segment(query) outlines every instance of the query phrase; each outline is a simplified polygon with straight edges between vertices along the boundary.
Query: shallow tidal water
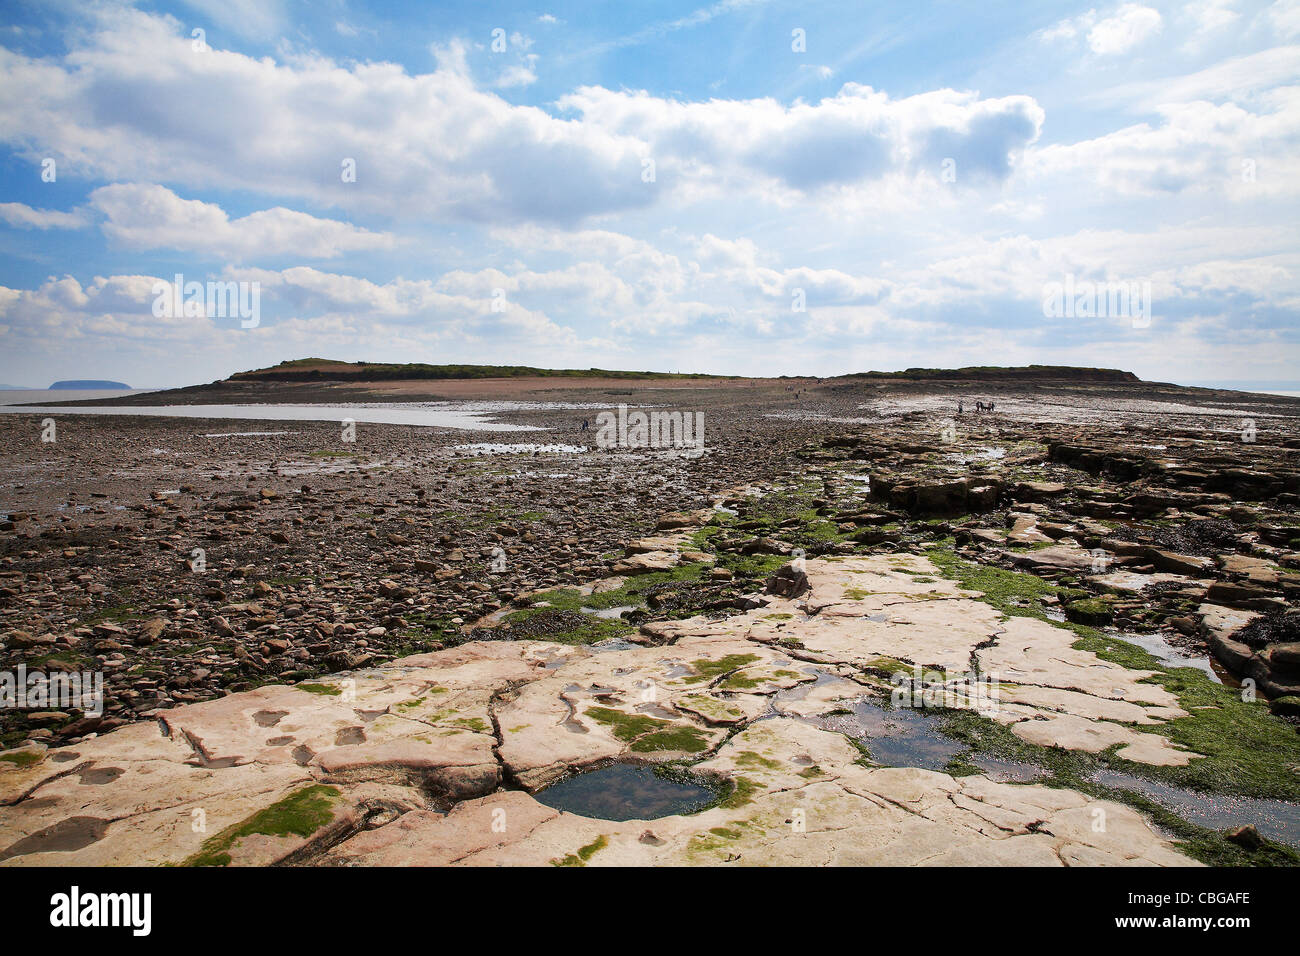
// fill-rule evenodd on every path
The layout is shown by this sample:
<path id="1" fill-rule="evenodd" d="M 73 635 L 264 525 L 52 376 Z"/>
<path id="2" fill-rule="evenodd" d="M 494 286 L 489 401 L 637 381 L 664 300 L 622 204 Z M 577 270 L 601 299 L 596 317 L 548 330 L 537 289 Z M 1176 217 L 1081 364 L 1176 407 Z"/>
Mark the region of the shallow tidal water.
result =
<path id="1" fill-rule="evenodd" d="M 1261 835 L 1293 847 L 1300 847 L 1300 804 L 1277 800 L 1202 793 L 1184 789 L 1116 771 L 1102 769 L 1091 778 L 1105 786 L 1136 791 L 1190 822 L 1212 829 L 1223 830 L 1246 824 L 1253 824 Z"/>
<path id="2" fill-rule="evenodd" d="M 487 432 L 516 432 L 542 430 L 535 426 L 489 421 L 493 414 L 522 407 L 500 403 L 386 403 L 381 404 L 326 405 L 298 404 L 115 406 L 22 406 L 0 405 L 0 413 L 55 415 L 120 415 L 266 421 L 341 421 L 347 418 L 359 423 L 428 426 Z"/>
<path id="3" fill-rule="evenodd" d="M 1092 780 L 1107 787 L 1136 791 L 1192 823 L 1211 829 L 1222 830 L 1252 823 L 1263 836 L 1294 847 L 1300 847 L 1300 804 L 1278 800 L 1203 793 L 1108 769 L 1097 770 Z M 869 750 L 873 763 L 888 766 L 943 770 L 949 759 L 966 748 L 936 730 L 937 715 L 910 708 L 886 709 L 868 698 L 855 703 L 851 712 L 819 719 L 817 724 L 860 740 Z M 976 754 L 969 760 L 993 780 L 1004 782 L 1030 782 L 1044 773 L 1038 766 Z"/>

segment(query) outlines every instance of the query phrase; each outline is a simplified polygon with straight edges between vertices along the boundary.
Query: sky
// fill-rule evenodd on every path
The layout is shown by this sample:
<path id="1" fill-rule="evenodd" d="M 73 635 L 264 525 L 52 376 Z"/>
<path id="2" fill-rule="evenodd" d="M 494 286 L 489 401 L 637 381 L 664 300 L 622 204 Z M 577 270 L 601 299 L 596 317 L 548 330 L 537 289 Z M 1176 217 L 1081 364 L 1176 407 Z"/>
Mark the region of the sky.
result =
<path id="1" fill-rule="evenodd" d="M 1087 3 L 839 2 L 760 0 L 497 3 L 217 0 L 134 4 L 7 0 L 0 12 L 0 383 L 41 387 L 56 379 L 112 378 L 141 388 L 187 385 L 295 358 L 616 368 L 754 375 L 825 375 L 923 366 L 1056 364 L 1124 368 L 1152 381 L 1300 385 L 1300 0 Z M 1126 310 L 1049 307 L 1050 289 L 1131 290 Z M 186 291 L 234 282 L 256 312 L 238 313 Z"/>

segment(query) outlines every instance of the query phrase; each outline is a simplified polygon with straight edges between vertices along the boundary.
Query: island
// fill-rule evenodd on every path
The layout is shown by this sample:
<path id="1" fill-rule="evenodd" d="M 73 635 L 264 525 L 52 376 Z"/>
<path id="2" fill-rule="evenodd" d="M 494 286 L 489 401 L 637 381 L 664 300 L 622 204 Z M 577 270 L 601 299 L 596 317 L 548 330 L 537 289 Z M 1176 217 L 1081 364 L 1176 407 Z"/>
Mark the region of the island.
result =
<path id="1" fill-rule="evenodd" d="M 124 383 L 105 380 L 65 380 L 54 382 L 48 390 L 127 390 L 131 387 Z"/>

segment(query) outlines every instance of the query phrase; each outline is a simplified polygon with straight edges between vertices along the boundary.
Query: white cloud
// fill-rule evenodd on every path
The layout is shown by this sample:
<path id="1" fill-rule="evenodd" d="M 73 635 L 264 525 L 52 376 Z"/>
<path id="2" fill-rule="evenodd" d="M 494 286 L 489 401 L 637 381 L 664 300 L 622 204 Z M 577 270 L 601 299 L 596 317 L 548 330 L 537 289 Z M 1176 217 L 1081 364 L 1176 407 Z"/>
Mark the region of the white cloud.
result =
<path id="1" fill-rule="evenodd" d="M 1287 45 L 1226 58 L 1192 73 L 1116 85 L 1083 95 L 1084 102 L 1134 110 L 1149 110 L 1166 105 L 1205 99 L 1217 101 L 1230 100 L 1240 103 L 1259 102 L 1265 93 L 1277 88 L 1295 84 L 1300 78 L 1300 45 Z"/>
<path id="2" fill-rule="evenodd" d="M 86 356 L 127 351 L 133 356 L 174 357 L 177 349 L 202 350 L 209 358 L 253 349 L 260 359 L 268 355 L 319 354 L 310 343 L 337 342 L 352 348 L 371 346 L 390 355 L 395 342 L 425 350 L 437 344 L 500 340 L 518 348 L 573 347 L 582 342 L 571 329 L 554 322 L 542 312 L 513 303 L 502 313 L 493 312 L 491 299 L 449 295 L 437 291 L 429 281 L 394 280 L 384 284 L 299 266 L 288 270 L 226 269 L 222 278 L 260 283 L 262 324 L 253 330 L 240 329 L 237 319 L 213 319 L 206 316 L 154 315 L 155 284 L 172 280 L 140 275 L 98 276 L 83 286 L 75 277 L 50 278 L 32 290 L 0 288 L 0 328 L 8 345 L 30 356 L 53 350 Z"/>
<path id="3" fill-rule="evenodd" d="M 1046 282 L 1060 281 L 1067 272 L 1089 281 L 1152 280 L 1167 315 L 1171 304 L 1189 307 L 1206 300 L 1217 314 L 1228 300 L 1280 307 L 1300 291 L 1300 253 L 1295 252 L 1300 233 L 1295 227 L 1232 227 L 1188 224 L 1132 232 L 1119 229 L 1090 229 L 1039 240 L 1021 234 L 996 239 L 970 238 L 962 242 L 959 254 L 935 258 L 920 267 L 901 271 L 895 278 L 897 287 L 891 298 L 896 305 L 938 307 L 964 304 L 975 309 L 982 303 L 1006 300 L 1033 301 Z"/>
<path id="4" fill-rule="evenodd" d="M 1134 3 L 1125 3 L 1108 16 L 1102 16 L 1094 9 L 1074 18 L 1067 18 L 1035 34 L 1039 40 L 1046 43 L 1085 37 L 1092 52 L 1099 56 L 1109 56 L 1128 52 L 1161 30 L 1163 21 L 1159 12 L 1153 8 Z"/>
<path id="5" fill-rule="evenodd" d="M 1234 9 L 1235 0 L 1200 0 L 1187 6 L 1185 13 L 1194 23 L 1198 33 L 1211 33 L 1222 29 L 1237 21 L 1241 15 Z"/>
<path id="6" fill-rule="evenodd" d="M 643 138 L 663 180 L 683 179 L 697 190 L 733 189 L 778 190 L 800 195 L 873 183 L 895 174 L 909 177 L 937 169 L 943 157 L 955 157 L 970 177 L 1000 180 L 1009 175 L 1016 157 L 1037 137 L 1044 114 L 1031 97 L 1018 96 L 981 100 L 976 93 L 941 90 L 896 100 L 870 87 L 849 83 L 835 95 L 813 104 L 799 102 L 787 107 L 771 99 L 682 103 L 639 93 L 584 87 L 560 99 L 559 106 L 579 112 L 584 122 L 618 135 Z"/>
<path id="7" fill-rule="evenodd" d="M 1276 0 L 1264 13 L 1278 36 L 1287 39 L 1293 39 L 1300 36 L 1300 0 Z"/>
<path id="8" fill-rule="evenodd" d="M 1087 37 L 1089 46 L 1095 54 L 1106 56 L 1126 53 L 1160 31 L 1162 26 L 1162 17 L 1156 9 L 1133 3 L 1126 3 L 1119 8 L 1114 15 L 1099 21 L 1089 29 Z"/>
<path id="9" fill-rule="evenodd" d="M 0 289 L 0 333 L 6 355 L 109 354 L 169 371 L 190 360 L 189 380 L 305 354 L 390 360 L 482 361 L 775 373 L 1023 361 L 1124 366 L 1154 377 L 1185 379 L 1216 362 L 1254 363 L 1238 377 L 1295 377 L 1264 371 L 1295 364 L 1300 235 L 1286 220 L 1300 185 L 1300 45 L 1259 49 L 1297 6 L 1280 2 L 1234 22 L 1229 3 L 1207 0 L 1153 20 L 1149 6 L 1110 3 L 1040 33 L 1055 46 L 1029 51 L 1052 64 L 1045 78 L 1028 61 L 1014 82 L 976 68 L 968 85 L 898 97 L 854 82 L 810 102 L 784 96 L 698 99 L 606 85 L 581 87 L 542 108 L 515 105 L 495 90 L 530 85 L 536 59 L 521 36 L 506 56 L 440 36 L 435 70 L 417 75 L 395 62 L 336 62 L 309 50 L 253 59 L 210 32 L 211 53 L 192 52 L 187 24 L 113 6 L 97 7 L 63 53 L 37 58 L 0 48 L 0 142 L 33 164 L 50 155 L 86 205 L 68 213 L 0 203 L 0 220 L 20 229 L 73 228 L 100 220 L 115 262 L 125 247 L 183 251 L 220 275 L 262 283 L 263 325 L 252 331 L 204 320 L 159 325 L 149 313 L 148 276 L 54 277 L 32 289 Z M 1043 321 L 1041 287 L 1068 272 L 1082 278 L 1151 279 L 1158 317 L 1145 339 L 1128 328 Z M 9 236 L 31 261 L 42 261 L 64 236 Z M 814 82 L 818 68 L 799 62 L 761 90 Z M 394 254 L 319 270 L 304 263 L 390 247 Z M 861 61 L 827 53 L 843 78 L 861 77 Z M 170 256 L 149 256 L 132 270 L 171 269 Z M 357 182 L 340 181 L 342 158 L 357 158 Z M 955 159 L 956 183 L 937 179 L 946 158 Z M 655 182 L 642 182 L 643 159 L 655 161 Z M 738 6 L 701 7 L 715 17 Z M 808 311 L 791 310 L 800 289 Z"/>
<path id="10" fill-rule="evenodd" d="M 515 65 L 505 68 L 498 77 L 495 84 L 499 88 L 525 87 L 537 81 L 537 75 L 530 66 Z"/>
<path id="11" fill-rule="evenodd" d="M 396 241 L 390 234 L 370 232 L 347 223 L 316 217 L 282 207 L 259 211 L 232 221 L 218 204 L 184 199 L 164 186 L 144 184 L 116 184 L 98 188 L 90 195 L 90 205 L 107 217 L 101 228 L 108 237 L 138 248 L 167 248 L 241 261 L 257 257 L 289 255 L 306 258 L 333 258 L 348 252 L 392 248 Z"/>
<path id="12" fill-rule="evenodd" d="M 8 324 L 6 339 L 23 350 L 39 347 L 43 343 L 93 354 L 97 342 L 118 350 L 125 345 L 174 348 L 179 344 L 203 348 L 215 327 L 207 317 L 158 317 L 153 314 L 154 286 L 160 279 L 141 275 L 120 275 L 108 277 L 96 276 L 84 286 L 73 276 L 51 277 L 34 290 L 3 290 L 6 294 L 0 297 L 0 319 Z"/>
<path id="13" fill-rule="evenodd" d="M 1076 18 L 1066 18 L 1051 26 L 1038 31 L 1035 35 L 1041 42 L 1048 43 L 1065 39 L 1072 39 L 1078 36 L 1096 22 L 1096 11 L 1092 10 Z"/>
<path id="14" fill-rule="evenodd" d="M 816 104 L 783 105 L 767 99 L 683 103 L 651 95 L 586 87 L 560 100 L 565 118 L 534 107 L 513 105 L 473 83 L 461 43 L 442 47 L 437 71 L 414 76 L 392 63 L 340 65 L 314 55 L 280 63 L 220 50 L 195 55 L 179 23 L 133 11 L 112 11 L 66 59 L 34 59 L 0 48 L 0 139 L 30 157 L 61 156 L 83 176 L 245 190 L 406 217 L 450 216 L 499 224 L 529 220 L 573 223 L 594 215 L 645 208 L 657 203 L 707 195 L 799 196 L 871 186 L 890 176 L 912 177 L 937 165 L 937 157 L 954 155 L 973 179 L 1003 180 L 1041 125 L 1043 112 L 1029 96 L 982 99 L 974 93 L 944 90 L 898 100 L 854 83 Z M 345 156 L 357 159 L 357 183 L 340 183 L 338 167 Z M 655 183 L 642 181 L 644 157 L 658 163 Z"/>
<path id="15" fill-rule="evenodd" d="M 36 209 L 22 203 L 0 203 L 0 219 L 17 228 L 45 230 L 52 229 L 79 229 L 89 224 L 89 219 L 84 210 L 79 209 L 68 212 Z"/>
<path id="16" fill-rule="evenodd" d="M 152 277 L 97 277 L 84 287 L 71 277 L 52 278 L 33 291 L 0 289 L 0 322 L 11 345 L 26 354 L 58 341 L 85 352 L 101 348 L 153 355 L 160 343 L 217 356 L 255 351 L 259 358 L 236 367 L 333 348 L 338 354 L 397 360 L 434 350 L 446 360 L 471 360 L 489 347 L 495 361 L 586 367 L 596 365 L 651 367 L 784 372 L 915 365 L 920 341 L 930 364 L 985 364 L 1016 359 L 1163 369 L 1172 354 L 1192 370 L 1223 337 L 1234 357 L 1267 347 L 1251 377 L 1285 364 L 1295 352 L 1275 331 L 1251 326 L 1246 318 L 1260 310 L 1293 309 L 1300 298 L 1300 258 L 1296 226 L 1234 227 L 1189 223 L 1146 231 L 1084 230 L 1055 237 L 944 237 L 881 277 L 800 263 L 745 236 L 664 234 L 670 249 L 605 229 L 570 232 L 531 225 L 493 231 L 493 237 L 530 257 L 562 258 L 551 268 L 523 264 L 446 272 L 438 277 L 384 281 L 301 266 L 285 269 L 227 268 L 222 277 L 261 283 L 264 325 L 246 333 L 227 321 L 155 319 L 150 312 Z M 1072 324 L 1043 320 L 1040 310 L 1042 286 L 1070 272 L 1082 280 L 1150 280 L 1158 316 L 1149 337 L 1137 338 L 1123 322 Z M 792 312 L 791 293 L 803 289 L 808 312 Z M 493 308 L 501 289 L 505 309 Z"/>
<path id="17" fill-rule="evenodd" d="M 1159 107 L 1160 124 L 1138 123 L 1089 140 L 1037 148 L 1027 156 L 1026 167 L 1032 182 L 1051 181 L 1057 188 L 1084 180 L 1123 195 L 1169 195 L 1181 193 L 1227 194 L 1242 198 L 1300 195 L 1300 163 L 1293 146 L 1300 138 L 1300 87 L 1279 93 L 1270 100 L 1273 108 L 1255 113 L 1233 103 L 1221 104 L 1197 101 Z"/>
<path id="18" fill-rule="evenodd" d="M 529 337 L 531 341 L 552 343 L 577 341 L 573 330 L 555 323 L 542 311 L 508 299 L 500 312 L 494 302 L 494 287 L 448 291 L 443 281 L 395 279 L 383 284 L 350 275 L 325 272 L 308 267 L 296 267 L 278 271 L 255 269 L 228 269 L 225 276 L 238 280 L 259 281 L 265 297 L 284 304 L 301 323 L 328 322 L 341 317 L 366 326 L 423 327 L 440 335 L 481 336 L 496 332 Z"/>
<path id="19" fill-rule="evenodd" d="M 334 25 L 334 29 L 339 35 L 350 39 L 363 35 L 373 39 L 378 37 L 378 31 L 373 28 L 360 26 L 354 23 L 344 20 L 337 20 Z"/>

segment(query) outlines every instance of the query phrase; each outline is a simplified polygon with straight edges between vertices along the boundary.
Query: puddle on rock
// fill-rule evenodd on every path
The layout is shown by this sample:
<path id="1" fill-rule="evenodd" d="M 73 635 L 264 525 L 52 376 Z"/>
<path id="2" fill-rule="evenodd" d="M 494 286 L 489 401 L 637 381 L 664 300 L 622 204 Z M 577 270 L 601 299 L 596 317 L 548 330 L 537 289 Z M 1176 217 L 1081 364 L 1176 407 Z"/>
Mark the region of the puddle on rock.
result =
<path id="1" fill-rule="evenodd" d="M 580 608 L 581 612 L 601 619 L 612 620 L 619 620 L 624 612 L 636 610 L 636 605 L 626 605 L 617 607 L 601 608 L 592 608 L 584 606 Z"/>
<path id="2" fill-rule="evenodd" d="M 288 431 L 241 431 L 239 432 L 211 433 L 202 434 L 199 437 L 207 438 L 251 437 L 265 437 L 291 435 L 297 434 L 296 432 Z M 161 453 L 162 450 L 155 450 Z"/>
<path id="3" fill-rule="evenodd" d="M 976 462 L 998 460 L 1004 458 L 1007 454 L 1005 447 L 982 447 L 979 451 L 964 453 L 954 453 L 946 456 L 947 460 L 953 461 L 962 464 L 968 464 Z"/>
<path id="4" fill-rule="evenodd" d="M 824 729 L 844 734 L 861 742 L 869 750 L 871 762 L 887 766 L 942 770 L 953 756 L 966 749 L 964 745 L 939 733 L 936 726 L 940 716 L 917 709 L 900 707 L 886 710 L 873 700 L 865 697 L 852 704 L 851 711 L 818 718 L 814 721 Z"/>
<path id="5" fill-rule="evenodd" d="M 60 852 L 71 852 L 82 849 L 102 839 L 111 821 L 89 816 L 73 816 L 59 821 L 18 840 L 0 852 L 0 861 L 29 854 Z"/>
<path id="6" fill-rule="evenodd" d="M 631 650 L 640 646 L 622 638 L 608 638 L 590 645 L 588 649 L 594 653 L 601 653 Z"/>
<path id="7" fill-rule="evenodd" d="M 115 767 L 99 768 L 92 767 L 81 772 L 79 779 L 82 785 L 102 785 L 112 783 L 125 773 L 124 769 Z"/>
<path id="8" fill-rule="evenodd" d="M 1103 633 L 1139 647 L 1153 656 L 1162 664 L 1169 667 L 1185 667 L 1197 669 L 1208 675 L 1214 683 L 1225 683 L 1208 655 L 1191 655 L 1186 651 L 1169 643 L 1160 632 L 1142 633 L 1123 631 L 1113 628 L 1104 628 Z"/>
<path id="9" fill-rule="evenodd" d="M 474 455 L 517 454 L 556 453 L 569 454 L 584 453 L 588 451 L 588 447 L 566 444 L 508 443 L 472 443 L 453 446 L 455 450 L 469 452 Z"/>
<path id="10" fill-rule="evenodd" d="M 652 765 L 615 763 L 602 768 L 572 775 L 534 794 L 539 802 L 551 808 L 588 817 L 613 821 L 646 820 L 698 812 L 713 803 L 719 795 L 715 790 L 701 783 L 672 780 L 659 775 Z"/>
<path id="11" fill-rule="evenodd" d="M 853 484 L 858 484 L 862 486 L 860 490 L 866 494 L 870 494 L 870 474 L 847 474 L 842 476 L 843 481 Z"/>

